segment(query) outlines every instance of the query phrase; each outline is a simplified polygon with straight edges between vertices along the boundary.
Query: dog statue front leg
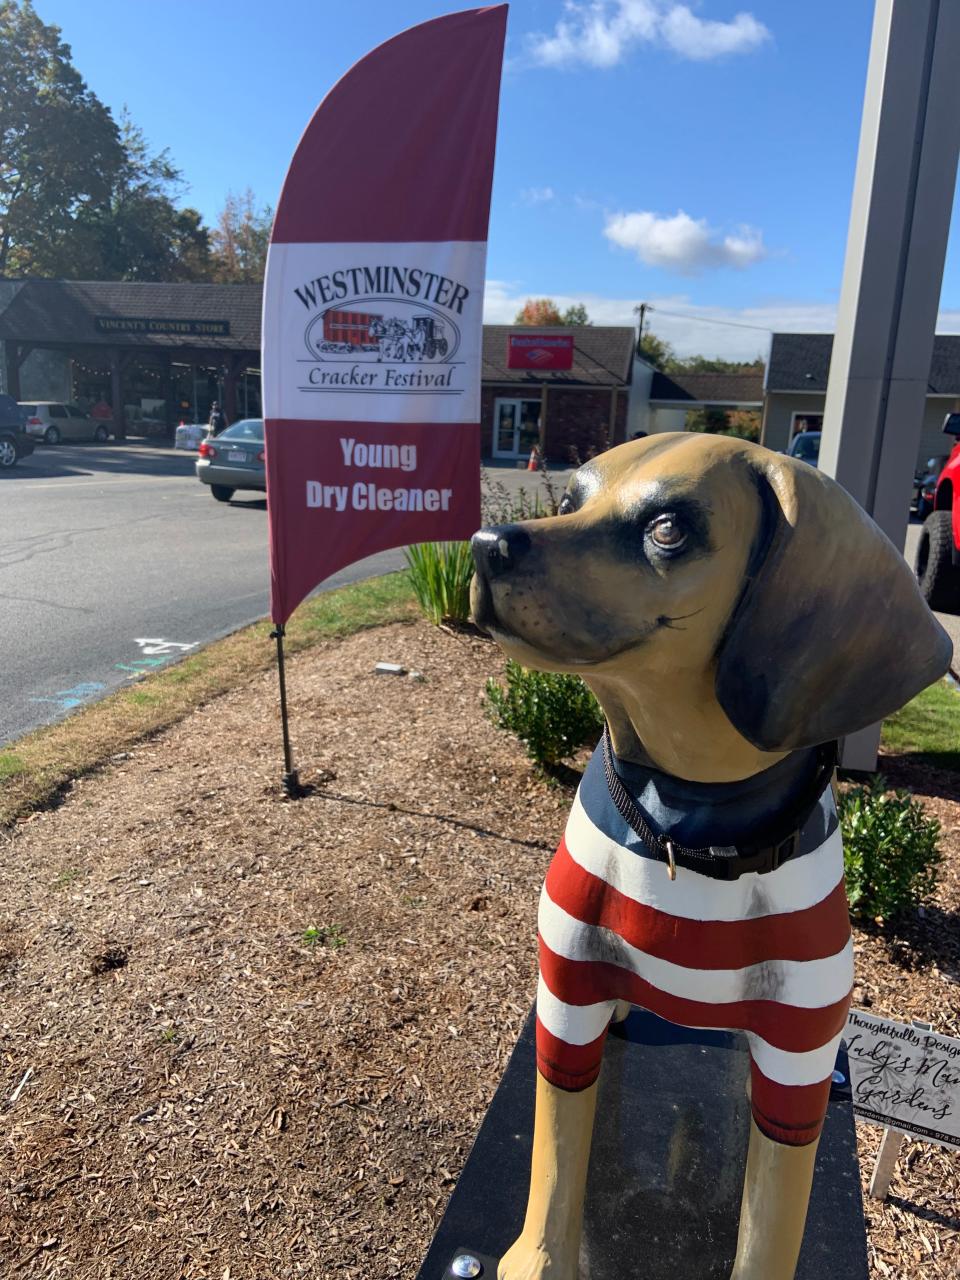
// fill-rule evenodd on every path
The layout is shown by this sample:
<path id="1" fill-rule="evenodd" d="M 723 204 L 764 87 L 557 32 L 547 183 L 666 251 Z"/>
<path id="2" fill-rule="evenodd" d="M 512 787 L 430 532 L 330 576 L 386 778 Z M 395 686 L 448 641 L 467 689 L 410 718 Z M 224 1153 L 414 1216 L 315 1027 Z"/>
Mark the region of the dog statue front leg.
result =
<path id="1" fill-rule="evenodd" d="M 498 1280 L 577 1280 L 584 1196 L 598 1088 L 597 1082 L 582 1091 L 568 1092 L 548 1082 L 538 1072 L 530 1190 L 522 1234 L 504 1256 L 499 1265 Z"/>
<path id="2" fill-rule="evenodd" d="M 740 1220 L 737 1252 L 731 1280 L 793 1280 L 802 1240 L 814 1170 L 818 1140 L 803 1146 L 792 1146 L 775 1142 L 760 1131 L 752 1119 Z"/>

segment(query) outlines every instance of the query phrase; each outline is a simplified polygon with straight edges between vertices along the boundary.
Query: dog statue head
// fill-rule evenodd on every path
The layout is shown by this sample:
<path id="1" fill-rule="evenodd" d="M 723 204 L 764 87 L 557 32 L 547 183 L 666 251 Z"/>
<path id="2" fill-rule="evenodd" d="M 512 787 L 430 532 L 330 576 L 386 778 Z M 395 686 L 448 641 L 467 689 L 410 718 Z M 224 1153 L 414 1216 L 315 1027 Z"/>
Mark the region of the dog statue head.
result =
<path id="1" fill-rule="evenodd" d="M 750 776 L 792 750 L 848 735 L 889 715 L 948 669 L 953 645 L 926 605 L 901 554 L 848 494 L 830 478 L 809 465 L 735 438 L 672 432 L 618 446 L 574 473 L 556 517 L 483 529 L 472 540 L 477 570 L 472 589 L 473 618 L 517 661 L 532 668 L 579 673 L 596 693 L 606 713 L 617 754 L 694 780 L 723 781 Z"/>

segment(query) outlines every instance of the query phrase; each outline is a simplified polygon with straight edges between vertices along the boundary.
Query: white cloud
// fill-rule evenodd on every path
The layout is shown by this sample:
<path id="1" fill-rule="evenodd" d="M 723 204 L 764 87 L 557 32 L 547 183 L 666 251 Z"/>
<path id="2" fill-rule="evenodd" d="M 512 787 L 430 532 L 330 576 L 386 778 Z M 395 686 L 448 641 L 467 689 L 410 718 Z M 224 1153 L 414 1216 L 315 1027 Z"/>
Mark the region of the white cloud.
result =
<path id="1" fill-rule="evenodd" d="M 555 198 L 555 192 L 553 188 L 549 186 L 532 187 L 521 190 L 520 198 L 523 203 L 529 205 L 536 205 L 553 201 Z"/>
<path id="2" fill-rule="evenodd" d="M 770 31 L 749 13 L 739 13 L 729 22 L 703 20 L 692 13 L 686 5 L 674 5 L 664 14 L 659 32 L 664 42 L 677 53 L 692 60 L 708 60 L 730 54 L 752 52 L 770 39 Z"/>
<path id="3" fill-rule="evenodd" d="M 552 34 L 534 33 L 528 39 L 528 48 L 534 62 L 544 66 L 563 67 L 581 63 L 598 68 L 608 68 L 621 62 L 634 47 L 641 44 L 662 45 L 683 57 L 695 60 L 707 60 L 737 53 L 751 52 L 770 39 L 770 31 L 749 13 L 739 13 L 729 22 L 701 19 L 686 5 L 663 0 L 566 0 L 563 17 L 558 20 Z"/>
<path id="4" fill-rule="evenodd" d="M 612 214 L 607 216 L 604 234 L 614 244 L 632 252 L 645 264 L 670 270 L 686 275 L 696 275 L 706 269 L 727 266 L 743 269 L 767 256 L 760 230 L 746 226 L 739 228 L 736 233 L 724 235 L 709 226 L 705 219 L 694 219 L 680 209 L 674 216 L 662 216 L 646 211 Z"/>

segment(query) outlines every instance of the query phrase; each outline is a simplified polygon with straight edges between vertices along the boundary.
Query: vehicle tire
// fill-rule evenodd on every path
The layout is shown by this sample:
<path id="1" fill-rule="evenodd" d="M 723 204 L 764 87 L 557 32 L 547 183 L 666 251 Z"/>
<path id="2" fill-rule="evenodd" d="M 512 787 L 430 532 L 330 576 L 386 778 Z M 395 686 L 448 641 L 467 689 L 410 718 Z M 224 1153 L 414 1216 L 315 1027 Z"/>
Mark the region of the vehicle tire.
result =
<path id="1" fill-rule="evenodd" d="M 103 425 L 98 425 L 95 430 L 94 435 L 94 441 L 101 443 L 106 442 L 109 438 L 109 430 Z"/>
<path id="2" fill-rule="evenodd" d="M 49 426 L 44 433 L 44 442 L 49 445 L 56 445 L 60 443 L 61 437 L 59 429 L 54 426 Z"/>
<path id="3" fill-rule="evenodd" d="M 947 612 L 960 611 L 960 571 L 953 563 L 953 545 L 952 512 L 942 510 L 933 512 L 925 521 L 921 532 L 916 555 L 915 570 L 921 593 L 931 609 Z"/>
<path id="4" fill-rule="evenodd" d="M 17 451 L 14 442 L 8 437 L 0 436 L 0 470 L 6 470 L 12 468 L 17 463 Z"/>
<path id="5" fill-rule="evenodd" d="M 229 502 L 233 496 L 235 491 L 233 488 L 219 485 L 210 485 L 213 498 L 219 502 Z"/>

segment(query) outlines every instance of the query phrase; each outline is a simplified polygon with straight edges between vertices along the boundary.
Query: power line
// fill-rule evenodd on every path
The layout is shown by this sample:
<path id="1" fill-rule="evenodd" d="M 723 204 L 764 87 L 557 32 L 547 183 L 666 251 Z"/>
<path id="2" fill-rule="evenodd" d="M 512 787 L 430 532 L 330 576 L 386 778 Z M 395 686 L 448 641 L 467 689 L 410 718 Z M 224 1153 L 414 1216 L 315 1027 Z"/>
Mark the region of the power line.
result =
<path id="1" fill-rule="evenodd" d="M 741 328 L 769 334 L 773 331 L 771 326 L 757 326 L 744 323 L 699 316 L 689 313 L 677 313 L 652 305 L 647 305 L 647 310 L 658 315 L 668 316 L 697 322 Z"/>

